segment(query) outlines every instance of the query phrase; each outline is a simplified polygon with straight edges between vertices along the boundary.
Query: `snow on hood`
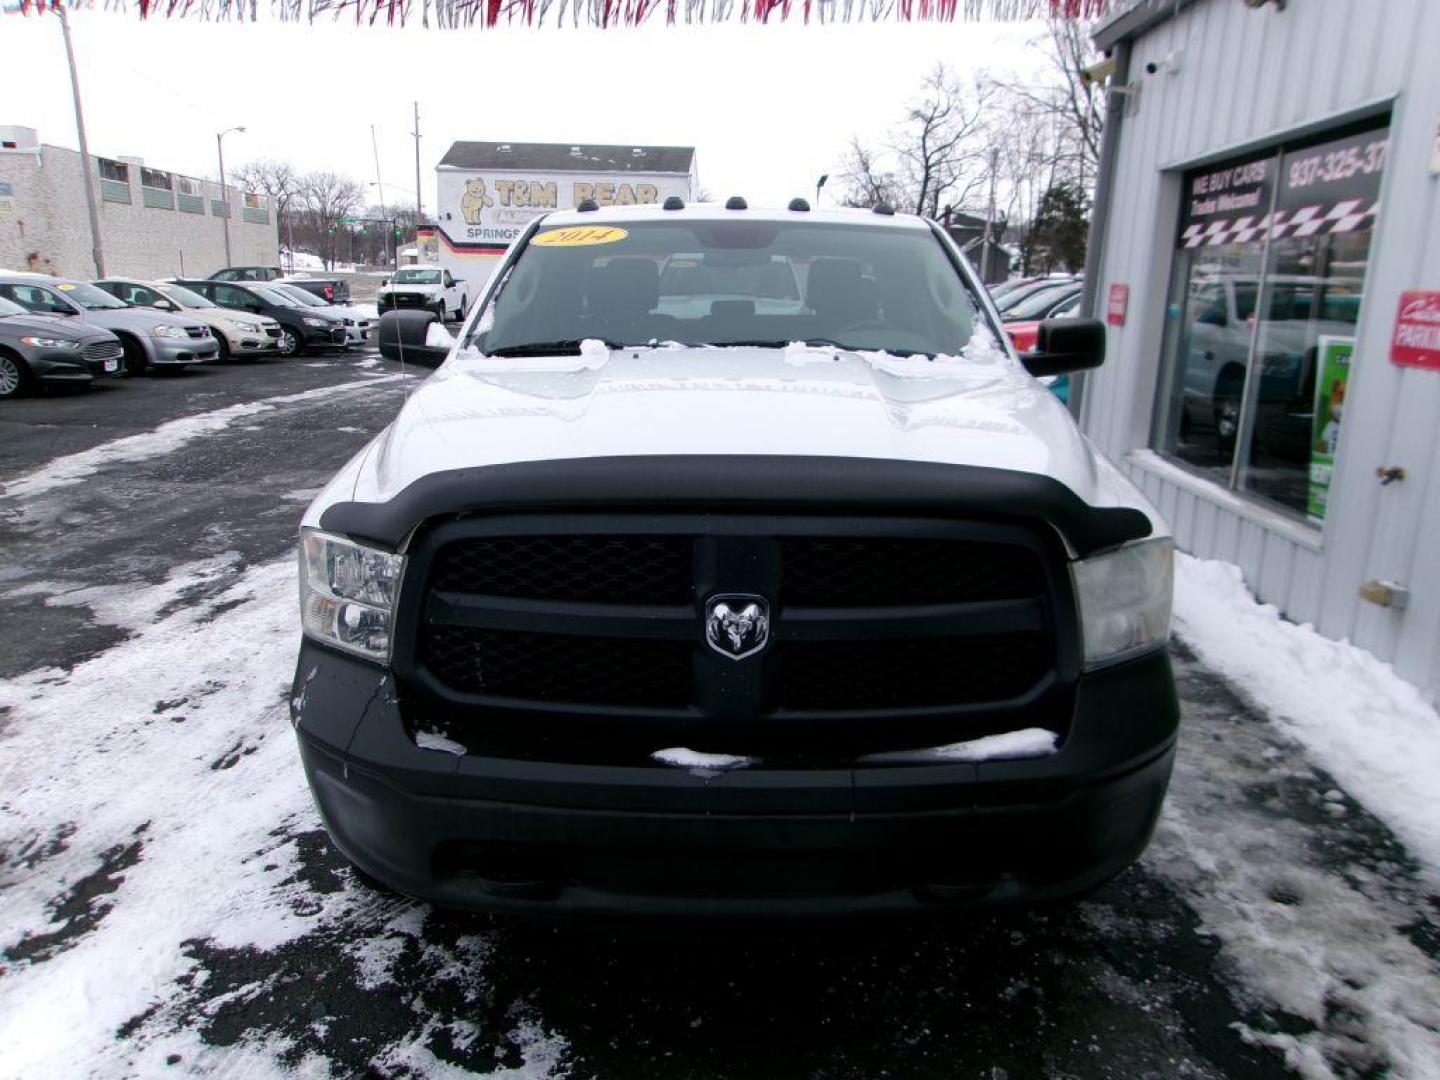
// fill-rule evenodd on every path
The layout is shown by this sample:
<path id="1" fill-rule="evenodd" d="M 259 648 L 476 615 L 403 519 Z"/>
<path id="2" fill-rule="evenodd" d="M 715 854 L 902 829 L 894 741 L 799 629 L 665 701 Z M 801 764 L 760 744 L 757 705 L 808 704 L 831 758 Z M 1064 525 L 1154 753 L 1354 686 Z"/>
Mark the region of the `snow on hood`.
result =
<path id="1" fill-rule="evenodd" d="M 521 462 L 633 455 L 741 455 L 836 456 L 954 464 L 1010 469 L 1055 477 L 1092 505 L 1112 503 L 1111 483 L 1100 476 L 1094 454 L 1059 401 L 991 342 L 981 342 L 964 356 L 926 359 L 790 346 L 787 350 L 674 346 L 610 351 L 589 341 L 577 357 L 499 359 L 463 349 L 452 356 L 408 401 L 356 470 L 353 499 L 385 502 L 416 480 L 438 471 Z"/>

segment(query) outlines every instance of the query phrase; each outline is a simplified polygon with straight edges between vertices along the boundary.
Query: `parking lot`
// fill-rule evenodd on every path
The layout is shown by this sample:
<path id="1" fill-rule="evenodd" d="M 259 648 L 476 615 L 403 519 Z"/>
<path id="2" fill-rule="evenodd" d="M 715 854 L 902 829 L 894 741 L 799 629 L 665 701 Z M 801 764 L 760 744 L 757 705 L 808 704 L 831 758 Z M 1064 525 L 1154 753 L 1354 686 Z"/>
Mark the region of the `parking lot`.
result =
<path id="1" fill-rule="evenodd" d="M 368 891 L 328 846 L 296 759 L 285 703 L 298 637 L 292 547 L 301 510 L 317 489 L 395 413 L 416 377 L 369 352 L 212 367 L 5 403 L 0 422 L 0 728 L 9 743 L 0 783 L 0 1075 L 325 1075 L 562 1077 L 1209 1077 L 1437 1075 L 1440 1040 L 1440 901 L 1432 882 L 1384 828 L 1180 642 L 1173 648 L 1185 707 L 1180 759 L 1157 841 L 1139 866 L 1077 905 L 915 924 L 784 927 L 552 925 L 456 915 Z"/>

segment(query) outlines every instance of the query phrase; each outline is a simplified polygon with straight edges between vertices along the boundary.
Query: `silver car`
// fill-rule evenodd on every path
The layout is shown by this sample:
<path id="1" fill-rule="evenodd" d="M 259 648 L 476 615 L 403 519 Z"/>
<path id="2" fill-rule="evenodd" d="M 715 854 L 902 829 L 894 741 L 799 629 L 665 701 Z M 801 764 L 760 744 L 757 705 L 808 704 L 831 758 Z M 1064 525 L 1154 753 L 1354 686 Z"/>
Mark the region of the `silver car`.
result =
<path id="1" fill-rule="evenodd" d="M 36 275 L 14 274 L 0 276 L 0 295 L 33 313 L 62 316 L 116 334 L 124 349 L 126 371 L 133 376 L 152 369 L 175 368 L 216 359 L 219 347 L 208 326 L 187 317 L 145 308 L 130 307 L 112 295 L 84 281 Z"/>

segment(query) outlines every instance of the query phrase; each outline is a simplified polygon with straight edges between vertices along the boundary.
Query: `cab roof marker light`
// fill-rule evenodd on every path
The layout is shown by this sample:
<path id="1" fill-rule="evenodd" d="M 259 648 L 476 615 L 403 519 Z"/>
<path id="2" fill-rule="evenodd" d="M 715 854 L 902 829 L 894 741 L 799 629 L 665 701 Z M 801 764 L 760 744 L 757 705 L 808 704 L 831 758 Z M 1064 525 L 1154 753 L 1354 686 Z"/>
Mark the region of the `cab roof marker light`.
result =
<path id="1" fill-rule="evenodd" d="M 894 216 L 896 211 L 890 204 L 884 202 L 880 202 L 873 207 L 872 212 L 878 215 L 887 216 Z"/>
<path id="2" fill-rule="evenodd" d="M 811 208 L 809 203 L 805 198 L 797 197 L 790 200 L 787 209 L 796 212 L 808 212 Z"/>
<path id="3" fill-rule="evenodd" d="M 726 200 L 725 209 L 730 210 L 744 210 L 748 209 L 748 204 L 744 197 L 737 195 L 733 195 Z"/>
<path id="4" fill-rule="evenodd" d="M 577 212 L 594 212 L 599 210 L 599 204 L 592 198 L 587 198 L 578 204 L 576 208 Z"/>
<path id="5" fill-rule="evenodd" d="M 668 211 L 676 211 L 685 209 L 685 203 L 683 199 L 678 196 L 673 195 L 666 198 L 662 205 L 662 209 Z"/>

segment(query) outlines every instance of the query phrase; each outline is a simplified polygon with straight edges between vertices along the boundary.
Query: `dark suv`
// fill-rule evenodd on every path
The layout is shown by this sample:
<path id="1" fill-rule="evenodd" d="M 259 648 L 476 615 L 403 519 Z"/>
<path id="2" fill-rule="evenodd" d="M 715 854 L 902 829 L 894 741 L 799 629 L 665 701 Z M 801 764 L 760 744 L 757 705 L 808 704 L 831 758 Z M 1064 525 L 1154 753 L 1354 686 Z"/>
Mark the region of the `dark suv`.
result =
<path id="1" fill-rule="evenodd" d="M 302 287 L 329 303 L 346 304 L 350 298 L 349 284 L 345 279 L 337 277 L 288 276 L 277 266 L 233 266 L 221 269 L 210 276 L 210 280 L 238 282 L 269 282 L 282 281 Z"/>
<path id="2" fill-rule="evenodd" d="M 176 279 L 177 283 L 198 293 L 221 307 L 266 316 L 277 321 L 282 329 L 276 350 L 283 356 L 294 356 L 306 349 L 344 348 L 346 342 L 346 330 L 343 318 L 323 309 L 306 307 L 292 297 L 261 282 L 226 282 L 207 279 Z"/>

